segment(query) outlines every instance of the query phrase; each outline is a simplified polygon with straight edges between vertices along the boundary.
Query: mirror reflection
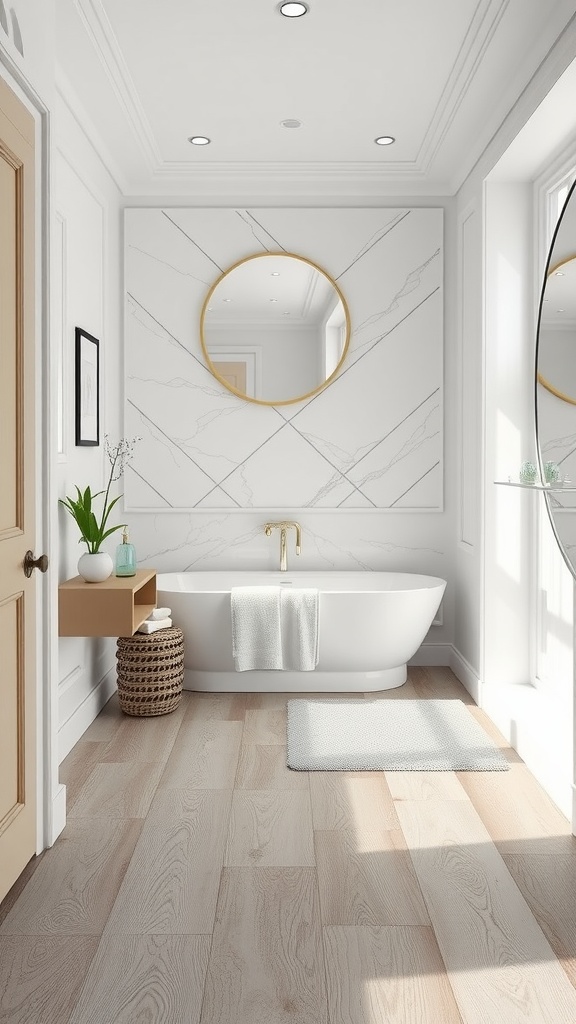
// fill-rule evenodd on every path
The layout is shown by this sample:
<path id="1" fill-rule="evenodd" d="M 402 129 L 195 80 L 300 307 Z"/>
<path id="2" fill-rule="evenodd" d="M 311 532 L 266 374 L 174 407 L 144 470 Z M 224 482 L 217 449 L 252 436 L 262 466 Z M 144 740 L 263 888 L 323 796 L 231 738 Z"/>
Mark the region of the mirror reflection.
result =
<path id="1" fill-rule="evenodd" d="M 540 340 L 538 371 L 539 382 L 558 398 L 576 405 L 576 254 L 551 267 L 548 273 L 543 297 L 539 336 Z"/>
<path id="2" fill-rule="evenodd" d="M 537 381 L 536 398 L 536 419 L 538 448 L 541 464 L 552 462 L 558 464 L 561 484 L 545 494 L 552 525 L 566 561 L 576 577 L 576 196 L 574 185 L 569 193 L 556 229 L 549 256 L 547 272 L 541 298 L 536 360 Z"/>
<path id="3" fill-rule="evenodd" d="M 345 301 L 337 285 L 322 269 L 303 257 L 284 253 L 266 253 L 246 258 L 221 276 L 209 292 L 202 311 L 201 340 L 208 366 L 217 378 L 234 393 L 250 401 L 276 405 L 300 401 L 323 388 L 337 372 L 346 354 L 350 335 L 349 317 Z"/>

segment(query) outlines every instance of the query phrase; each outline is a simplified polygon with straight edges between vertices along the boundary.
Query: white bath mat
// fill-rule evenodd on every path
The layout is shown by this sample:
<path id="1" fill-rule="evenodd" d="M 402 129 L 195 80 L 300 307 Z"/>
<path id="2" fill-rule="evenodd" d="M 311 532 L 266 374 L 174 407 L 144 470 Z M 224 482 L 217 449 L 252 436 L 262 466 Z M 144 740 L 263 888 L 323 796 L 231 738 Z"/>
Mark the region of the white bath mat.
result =
<path id="1" fill-rule="evenodd" d="M 460 700 L 372 700 L 296 699 L 288 701 L 287 738 L 287 764 L 290 769 L 331 771 L 344 770 L 451 770 L 500 771 L 508 769 L 508 761 Z"/>

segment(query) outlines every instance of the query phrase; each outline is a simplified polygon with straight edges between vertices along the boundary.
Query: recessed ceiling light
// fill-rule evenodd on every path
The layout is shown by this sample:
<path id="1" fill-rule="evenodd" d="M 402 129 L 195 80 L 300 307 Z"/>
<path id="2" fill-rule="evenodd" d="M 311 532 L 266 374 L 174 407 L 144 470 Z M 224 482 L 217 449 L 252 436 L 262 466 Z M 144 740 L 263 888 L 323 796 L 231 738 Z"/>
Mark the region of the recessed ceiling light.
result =
<path id="1" fill-rule="evenodd" d="M 290 314 L 289 311 L 284 311 L 282 315 L 287 316 L 291 315 Z"/>
<path id="2" fill-rule="evenodd" d="M 381 136 L 383 137 L 378 137 L 373 140 L 377 145 L 384 146 L 390 145 L 395 142 L 395 138 L 390 136 Z"/>
<path id="3" fill-rule="evenodd" d="M 287 129 L 297 129 L 301 127 L 303 123 L 299 120 L 294 118 L 289 118 L 280 122 L 281 126 Z"/>
<path id="4" fill-rule="evenodd" d="M 300 2 L 284 2 L 279 5 L 279 10 L 282 15 L 289 18 L 297 18 L 307 14 L 309 9 L 307 4 Z"/>
<path id="5" fill-rule="evenodd" d="M 232 301 L 230 298 L 224 298 L 222 301 L 226 303 L 228 303 Z"/>
<path id="6" fill-rule="evenodd" d="M 269 302 L 276 302 L 278 301 L 277 298 L 270 298 Z"/>
<path id="7" fill-rule="evenodd" d="M 277 277 L 275 276 L 280 276 L 280 273 L 278 272 L 273 272 L 272 271 L 271 276 Z"/>
<path id="8" fill-rule="evenodd" d="M 187 138 L 191 144 L 199 146 L 204 146 L 210 144 L 211 140 L 207 137 L 203 136 L 195 136 Z"/>
<path id="9" fill-rule="evenodd" d="M 565 308 L 561 308 L 557 309 L 558 314 L 559 313 L 565 312 Z"/>
<path id="10" fill-rule="evenodd" d="M 555 276 L 565 276 L 565 273 L 560 271 L 556 271 L 554 275 Z"/>

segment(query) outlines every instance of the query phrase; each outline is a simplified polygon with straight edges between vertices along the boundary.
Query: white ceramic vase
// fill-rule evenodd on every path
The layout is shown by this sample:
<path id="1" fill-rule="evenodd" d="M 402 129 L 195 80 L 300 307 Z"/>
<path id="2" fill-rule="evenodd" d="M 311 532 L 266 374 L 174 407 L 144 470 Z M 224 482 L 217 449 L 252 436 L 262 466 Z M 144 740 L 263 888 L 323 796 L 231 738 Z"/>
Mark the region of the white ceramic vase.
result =
<path id="1" fill-rule="evenodd" d="M 100 551 L 96 553 L 85 552 L 80 558 L 78 562 L 78 571 L 80 575 L 86 582 L 93 583 L 103 582 L 111 575 L 113 568 L 113 561 L 110 555 L 104 551 Z"/>

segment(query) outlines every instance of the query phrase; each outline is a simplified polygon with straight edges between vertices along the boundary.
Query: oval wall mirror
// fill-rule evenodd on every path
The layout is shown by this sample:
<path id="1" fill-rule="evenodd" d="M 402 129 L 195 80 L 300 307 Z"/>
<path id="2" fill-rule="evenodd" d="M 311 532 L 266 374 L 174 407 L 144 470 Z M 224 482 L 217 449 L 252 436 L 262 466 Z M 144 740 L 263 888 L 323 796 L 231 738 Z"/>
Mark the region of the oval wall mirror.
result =
<path id="1" fill-rule="evenodd" d="M 211 288 L 204 303 L 201 316 L 201 342 L 208 367 L 220 382 L 238 396 L 259 404 L 279 405 L 302 401 L 325 387 L 337 373 L 345 357 L 350 337 L 350 318 L 344 297 L 336 284 L 324 270 L 305 258 L 288 253 L 266 253 L 245 258 L 225 272 Z"/>
<path id="2" fill-rule="evenodd" d="M 538 452 L 542 471 L 545 462 L 553 462 L 559 467 L 560 481 L 544 492 L 551 523 L 564 557 L 572 573 L 576 577 L 576 196 L 575 183 L 569 192 L 556 228 L 550 250 L 540 304 L 536 353 L 536 425 Z"/>

